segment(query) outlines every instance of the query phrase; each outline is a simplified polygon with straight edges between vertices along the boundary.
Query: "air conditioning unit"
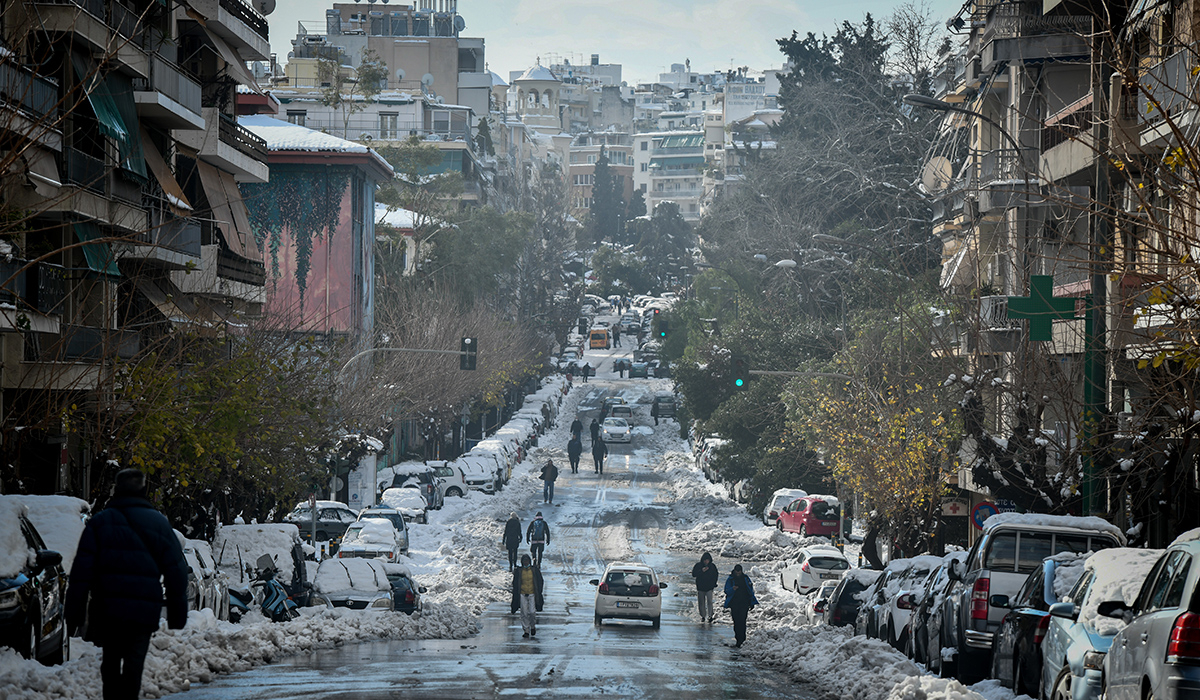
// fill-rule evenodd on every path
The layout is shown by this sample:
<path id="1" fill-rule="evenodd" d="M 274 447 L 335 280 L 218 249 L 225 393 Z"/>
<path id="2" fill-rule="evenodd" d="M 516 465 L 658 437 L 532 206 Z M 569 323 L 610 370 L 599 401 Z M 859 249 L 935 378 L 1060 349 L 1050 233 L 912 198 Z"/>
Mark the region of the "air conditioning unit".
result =
<path id="1" fill-rule="evenodd" d="M 1131 179 L 1126 183 L 1123 193 L 1123 211 L 1128 214 L 1144 216 L 1148 215 L 1151 197 L 1150 186 L 1142 179 Z"/>
<path id="2" fill-rule="evenodd" d="M 1117 432 L 1123 434 L 1128 434 L 1132 431 L 1133 425 L 1133 412 L 1119 412 L 1117 415 Z"/>
<path id="3" fill-rule="evenodd" d="M 1001 329 L 1011 327 L 1012 323 L 1008 317 L 1007 310 L 1008 296 L 985 296 L 980 298 L 980 323 L 982 329 Z"/>

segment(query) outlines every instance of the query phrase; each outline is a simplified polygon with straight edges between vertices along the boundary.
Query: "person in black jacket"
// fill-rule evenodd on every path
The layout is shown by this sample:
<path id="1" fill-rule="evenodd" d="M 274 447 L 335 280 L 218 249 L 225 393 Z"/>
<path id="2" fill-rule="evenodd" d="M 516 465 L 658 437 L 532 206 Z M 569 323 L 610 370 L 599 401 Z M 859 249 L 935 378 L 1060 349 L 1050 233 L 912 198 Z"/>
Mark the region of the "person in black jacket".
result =
<path id="1" fill-rule="evenodd" d="M 539 567 L 531 565 L 531 556 L 525 553 L 521 560 L 521 566 L 514 570 L 510 611 L 514 613 L 520 612 L 520 618 L 524 633 L 523 637 L 536 636 L 536 613 L 543 610 L 544 600 L 543 593 L 544 581 Z"/>
<path id="2" fill-rule="evenodd" d="M 691 574 L 695 579 L 698 595 L 698 609 L 702 624 L 707 621 L 711 624 L 715 617 L 713 605 L 714 591 L 718 582 L 718 571 L 709 552 L 704 552 L 699 562 L 694 565 Z"/>
<path id="3" fill-rule="evenodd" d="M 551 537 L 550 529 L 547 523 L 544 521 L 542 513 L 538 511 L 528 527 L 526 533 L 526 540 L 530 545 L 531 553 L 539 570 L 541 565 L 545 547 L 550 543 Z"/>
<path id="4" fill-rule="evenodd" d="M 523 539 L 521 523 L 516 513 L 512 512 L 506 523 L 502 543 L 506 548 L 508 553 L 509 567 L 510 572 L 514 569 L 517 563 L 517 553 Z"/>
<path id="5" fill-rule="evenodd" d="M 544 502 L 553 505 L 554 489 L 554 484 L 558 476 L 558 470 L 551 460 L 546 462 L 542 469 L 539 477 L 544 483 L 543 492 Z"/>
<path id="6" fill-rule="evenodd" d="M 144 663 L 152 635 L 159 627 L 165 584 L 168 627 L 182 629 L 187 621 L 187 567 L 181 547 L 167 519 L 147 500 L 145 475 L 136 469 L 124 469 L 117 474 L 113 497 L 104 510 L 92 517 L 84 528 L 70 575 L 66 601 L 66 618 L 68 629 L 75 633 L 87 622 L 88 637 L 102 648 L 101 674 L 104 699 L 135 700 L 139 697 Z"/>
<path id="7" fill-rule="evenodd" d="M 573 421 L 570 426 L 570 432 L 573 437 L 578 438 L 580 437 L 582 432 L 583 426 L 581 419 L 577 416 Z"/>
<path id="8" fill-rule="evenodd" d="M 591 437 L 591 441 L 593 445 L 598 441 L 600 432 L 600 422 L 596 419 L 594 417 L 590 424 L 589 428 Z"/>
<path id="9" fill-rule="evenodd" d="M 573 435 L 566 446 L 572 473 L 578 473 L 579 462 L 582 452 L 582 442 L 579 435 Z"/>
<path id="10" fill-rule="evenodd" d="M 604 440 L 594 439 L 592 445 L 592 454 L 594 462 L 595 473 L 602 474 L 605 459 L 608 453 L 608 449 Z"/>

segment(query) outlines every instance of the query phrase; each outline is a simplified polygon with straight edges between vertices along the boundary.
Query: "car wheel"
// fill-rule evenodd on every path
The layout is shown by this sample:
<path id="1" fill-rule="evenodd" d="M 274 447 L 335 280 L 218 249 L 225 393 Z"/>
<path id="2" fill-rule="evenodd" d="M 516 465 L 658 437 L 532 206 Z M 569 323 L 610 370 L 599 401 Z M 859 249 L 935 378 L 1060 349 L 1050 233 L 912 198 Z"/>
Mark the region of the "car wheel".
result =
<path id="1" fill-rule="evenodd" d="M 37 623 L 40 618 L 40 613 L 36 610 L 32 610 L 27 620 L 28 624 L 27 639 L 24 654 L 29 660 L 36 660 L 39 643 L 39 627 Z"/>
<path id="2" fill-rule="evenodd" d="M 598 627 L 602 625 L 603 617 L 597 613 L 594 616 L 594 625 Z"/>
<path id="3" fill-rule="evenodd" d="M 807 536 L 806 529 L 805 525 L 802 524 L 799 528 L 797 532 L 797 534 L 801 537 L 805 537 Z"/>
<path id="4" fill-rule="evenodd" d="M 316 533 L 316 541 L 325 541 L 329 540 L 328 532 L 319 529 Z"/>
<path id="5" fill-rule="evenodd" d="M 461 497 L 465 496 L 462 490 L 457 488 L 452 488 L 447 491 L 447 495 L 453 497 Z"/>
<path id="6" fill-rule="evenodd" d="M 659 629 L 661 625 L 661 616 L 657 616 L 652 619 L 652 629 Z"/>
<path id="7" fill-rule="evenodd" d="M 987 676 L 988 666 L 986 659 L 982 658 L 982 653 L 959 648 L 957 655 L 956 669 L 956 678 L 965 685 L 971 685 L 982 680 Z"/>
<path id="8" fill-rule="evenodd" d="M 1057 678 L 1050 696 L 1050 700 L 1073 700 L 1071 685 L 1072 677 L 1069 667 L 1065 663 Z"/>
<path id="9" fill-rule="evenodd" d="M 778 519 L 776 522 L 777 527 L 780 532 L 784 532 L 785 530 L 784 525 L 782 519 Z"/>
<path id="10" fill-rule="evenodd" d="M 69 636 L 67 633 L 65 623 L 60 634 L 59 643 L 53 652 L 42 659 L 41 660 L 44 665 L 51 666 L 60 665 L 69 659 Z"/>

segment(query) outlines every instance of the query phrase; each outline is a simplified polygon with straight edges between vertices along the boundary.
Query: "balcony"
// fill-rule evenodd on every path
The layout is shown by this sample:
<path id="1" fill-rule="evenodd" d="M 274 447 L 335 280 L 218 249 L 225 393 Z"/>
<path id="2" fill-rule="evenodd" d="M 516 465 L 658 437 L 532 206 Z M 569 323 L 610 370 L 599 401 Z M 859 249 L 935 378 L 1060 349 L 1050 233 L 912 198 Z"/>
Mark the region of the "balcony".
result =
<path id="1" fill-rule="evenodd" d="M 160 196 L 146 195 L 143 206 L 149 211 L 149 228 L 131 235 L 128 243 L 113 244 L 118 256 L 123 259 L 133 259 L 156 263 L 166 269 L 181 270 L 200 263 L 202 232 L 201 224 L 194 219 L 176 217 L 170 213 L 167 201 Z"/>
<path id="2" fill-rule="evenodd" d="M 268 24 L 267 19 L 242 0 L 190 0 L 189 5 L 206 18 L 205 27 L 227 41 L 246 60 L 269 60 L 270 54 Z"/>
<path id="3" fill-rule="evenodd" d="M 1149 146 L 1172 134 L 1172 126 L 1179 128 L 1191 123 L 1194 109 L 1192 56 L 1195 47 L 1186 47 L 1144 71 L 1140 78 L 1137 93 L 1138 114 L 1142 120 L 1142 146 Z"/>
<path id="4" fill-rule="evenodd" d="M 178 142 L 184 146 L 198 152 L 204 160 L 234 175 L 239 181 L 265 183 L 269 174 L 266 143 L 215 108 L 206 107 L 201 110 L 205 121 L 205 131 L 176 131 L 175 135 Z"/>
<path id="5" fill-rule="evenodd" d="M 101 196 L 108 196 L 108 169 L 104 161 L 70 147 L 66 147 L 63 153 L 63 161 L 64 167 L 62 171 L 64 182 L 78 186 Z"/>
<path id="6" fill-rule="evenodd" d="M 0 64 L 0 109 L 4 114 L 4 130 L 19 137 L 35 142 L 51 150 L 58 151 L 62 149 L 62 134 L 59 122 L 60 116 L 58 105 L 58 85 L 11 60 L 2 60 Z"/>
<path id="7" fill-rule="evenodd" d="M 1023 13 L 1023 3 L 1002 3 L 995 6 L 988 16 L 981 41 L 980 64 L 983 73 L 989 73 L 1000 63 L 1039 62 L 1088 59 L 1092 53 L 1087 39 L 1092 33 L 1092 18 L 1087 16 L 1045 16 Z"/>
<path id="8" fill-rule="evenodd" d="M 29 362 L 63 362 L 96 361 L 115 358 L 128 359 L 136 356 L 140 345 L 138 333 L 134 332 L 86 326 L 63 324 L 59 334 L 36 333 L 28 335 L 37 336 L 26 340 L 24 361 Z"/>
<path id="9" fill-rule="evenodd" d="M 1094 98 L 1092 94 L 1088 94 L 1047 118 L 1041 134 L 1041 153 L 1039 172 L 1050 181 L 1067 177 L 1093 165 L 1096 151 L 1092 145 L 1092 131 L 1095 121 Z"/>
<path id="10" fill-rule="evenodd" d="M 217 299 L 238 299 L 252 304 L 265 302 L 265 268 L 263 264 L 243 259 L 226 252 L 218 245 L 202 245 L 201 250 L 201 262 L 198 267 L 170 272 L 171 281 L 182 293 L 199 295 Z"/>
<path id="11" fill-rule="evenodd" d="M 183 73 L 179 66 L 154 53 L 150 58 L 150 78 L 134 80 L 134 96 L 139 116 L 159 122 L 165 128 L 185 130 L 204 130 L 205 124 L 201 111 L 201 89 L 199 84 Z"/>
<path id="12" fill-rule="evenodd" d="M 69 35 L 86 44 L 95 52 L 102 53 L 114 63 L 121 64 L 139 77 L 148 78 L 150 69 L 148 54 L 142 49 L 143 39 L 138 27 L 138 17 L 118 3 L 112 3 L 110 11 L 104 0 L 35 0 L 32 8 L 39 22 L 39 29 L 48 33 Z"/>

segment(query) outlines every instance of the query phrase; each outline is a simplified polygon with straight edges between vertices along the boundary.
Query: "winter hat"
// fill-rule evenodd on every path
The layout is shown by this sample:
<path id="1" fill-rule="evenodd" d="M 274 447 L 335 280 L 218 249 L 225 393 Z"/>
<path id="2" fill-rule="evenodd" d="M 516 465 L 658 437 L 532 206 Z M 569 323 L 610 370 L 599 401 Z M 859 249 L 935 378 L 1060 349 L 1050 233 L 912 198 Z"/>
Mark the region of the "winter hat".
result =
<path id="1" fill-rule="evenodd" d="M 518 517 L 516 513 L 514 512 L 510 512 L 510 519 L 515 519 Z"/>
<path id="2" fill-rule="evenodd" d="M 130 468 L 119 471 L 116 476 L 113 495 L 117 497 L 146 497 L 146 483 L 145 474 L 139 470 Z"/>
<path id="3" fill-rule="evenodd" d="M 540 519 L 543 517 L 541 512 L 540 511 L 536 513 L 535 519 Z"/>
<path id="4" fill-rule="evenodd" d="M 733 567 L 733 572 L 736 573 L 743 573 L 743 569 L 742 565 L 738 564 Z"/>

